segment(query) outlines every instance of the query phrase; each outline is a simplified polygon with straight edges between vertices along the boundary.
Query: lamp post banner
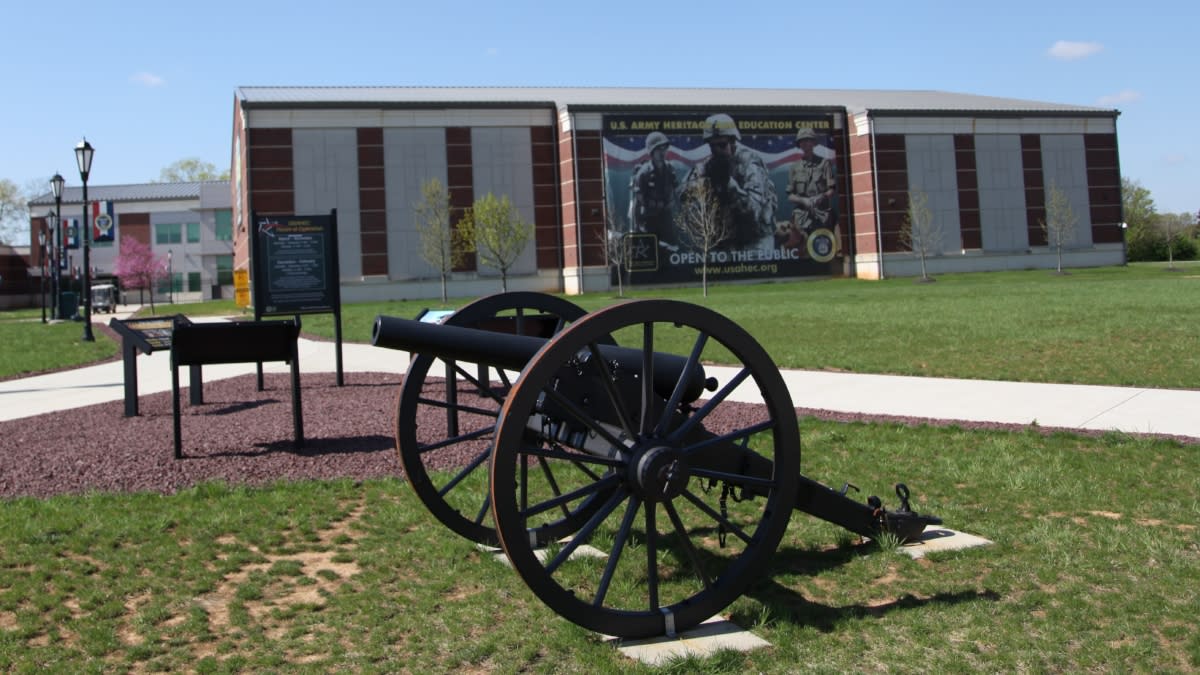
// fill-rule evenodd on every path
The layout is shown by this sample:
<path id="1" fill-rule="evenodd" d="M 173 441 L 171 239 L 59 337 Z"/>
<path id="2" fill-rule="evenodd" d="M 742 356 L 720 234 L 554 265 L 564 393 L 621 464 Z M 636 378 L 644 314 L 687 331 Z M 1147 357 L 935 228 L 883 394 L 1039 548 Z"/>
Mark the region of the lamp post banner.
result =
<path id="1" fill-rule="evenodd" d="M 111 246 L 114 240 L 116 222 L 114 216 L 113 205 L 111 201 L 92 201 L 92 216 L 93 230 L 92 245 Z"/>
<path id="2" fill-rule="evenodd" d="M 67 249 L 77 249 L 80 247 L 79 232 L 79 219 L 73 218 L 62 218 L 61 223 L 63 242 L 63 247 Z M 67 269 L 64 264 L 61 269 Z"/>
<path id="3" fill-rule="evenodd" d="M 828 275 L 841 270 L 841 211 L 835 119 L 831 113 L 771 110 L 726 112 L 714 110 L 682 113 L 645 112 L 603 115 L 602 130 L 606 223 L 610 267 L 623 269 L 636 283 L 699 282 L 703 273 L 713 280 Z"/>

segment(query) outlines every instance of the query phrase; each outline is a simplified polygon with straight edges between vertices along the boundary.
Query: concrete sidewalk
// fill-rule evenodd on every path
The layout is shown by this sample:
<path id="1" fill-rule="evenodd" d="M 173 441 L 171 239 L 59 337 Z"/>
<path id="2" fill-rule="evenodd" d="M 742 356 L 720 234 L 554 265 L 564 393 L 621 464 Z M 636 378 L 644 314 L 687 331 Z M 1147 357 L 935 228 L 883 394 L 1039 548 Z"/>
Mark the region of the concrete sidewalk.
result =
<path id="1" fill-rule="evenodd" d="M 1088 430 L 1171 435 L 1200 440 L 1200 391 L 950 379 L 790 370 L 783 373 L 796 407 L 847 413 L 906 416 L 969 422 L 986 422 Z M 0 382 L 0 421 L 15 419 L 123 399 L 123 364 L 117 361 L 72 370 Z M 395 372 L 398 384 L 408 365 L 408 354 L 358 343 L 343 344 L 343 368 L 348 383 L 353 381 L 353 372 Z M 138 392 L 142 395 L 171 390 L 169 351 L 161 351 L 138 357 Z M 301 373 L 336 372 L 335 343 L 302 339 L 298 342 Z M 254 364 L 204 366 L 204 381 L 211 381 L 255 372 Z M 289 372 L 286 363 L 264 363 L 264 372 Z M 732 369 L 709 367 L 710 374 L 724 380 Z M 753 402 L 754 396 L 739 390 L 733 398 Z M 188 384 L 186 369 L 181 369 L 181 387 Z"/>

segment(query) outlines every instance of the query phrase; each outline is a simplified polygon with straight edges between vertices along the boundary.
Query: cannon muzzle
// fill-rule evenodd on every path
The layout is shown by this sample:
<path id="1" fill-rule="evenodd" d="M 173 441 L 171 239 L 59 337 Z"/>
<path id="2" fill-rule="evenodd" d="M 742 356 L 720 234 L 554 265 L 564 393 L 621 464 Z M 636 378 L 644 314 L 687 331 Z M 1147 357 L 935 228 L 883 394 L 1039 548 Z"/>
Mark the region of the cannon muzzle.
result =
<path id="1" fill-rule="evenodd" d="M 372 333 L 372 345 L 433 356 L 440 359 L 474 363 L 520 372 L 547 342 L 546 338 L 466 327 L 428 323 L 415 320 L 378 315 Z M 669 398 L 686 367 L 687 359 L 679 355 L 656 352 L 653 357 L 654 391 L 664 399 Z M 620 374 L 641 374 L 643 366 L 642 350 L 601 343 L 599 350 L 602 357 Z M 707 381 L 703 367 L 697 363 L 687 374 L 681 402 L 691 402 L 699 398 L 704 389 L 715 390 L 715 384 Z"/>

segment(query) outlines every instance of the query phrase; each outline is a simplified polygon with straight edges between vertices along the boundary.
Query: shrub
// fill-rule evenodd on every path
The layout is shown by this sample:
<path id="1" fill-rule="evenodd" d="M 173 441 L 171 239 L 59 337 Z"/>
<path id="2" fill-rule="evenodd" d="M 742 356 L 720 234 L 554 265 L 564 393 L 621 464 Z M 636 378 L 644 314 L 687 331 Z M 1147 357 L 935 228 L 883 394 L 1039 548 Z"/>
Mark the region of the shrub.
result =
<path id="1" fill-rule="evenodd" d="M 1131 262 L 1151 262 L 1168 260 L 1168 239 L 1162 231 L 1152 227 L 1134 225 L 1127 231 L 1127 259 Z M 1200 254 L 1200 247 L 1190 231 L 1175 233 L 1171 240 L 1172 245 L 1171 256 L 1174 260 L 1195 260 Z"/>

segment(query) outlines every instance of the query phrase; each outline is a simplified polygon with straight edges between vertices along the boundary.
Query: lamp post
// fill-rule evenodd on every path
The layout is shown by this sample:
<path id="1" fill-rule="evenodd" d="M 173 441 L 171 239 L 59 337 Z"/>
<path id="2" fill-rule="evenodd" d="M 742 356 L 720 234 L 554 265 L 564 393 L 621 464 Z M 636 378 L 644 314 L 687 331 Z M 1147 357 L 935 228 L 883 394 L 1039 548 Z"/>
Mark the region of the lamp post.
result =
<path id="1" fill-rule="evenodd" d="M 85 137 L 75 148 L 76 157 L 82 183 L 83 219 L 83 230 L 82 234 L 83 248 L 83 287 L 80 292 L 84 303 L 84 324 L 83 341 L 95 342 L 91 322 L 90 269 L 90 241 L 91 237 L 90 226 L 88 219 L 88 210 L 87 183 L 94 153 L 94 148 L 87 142 Z"/>
<path id="2" fill-rule="evenodd" d="M 169 249 L 167 257 L 168 259 L 168 279 L 169 303 L 173 305 L 173 250 Z"/>
<path id="3" fill-rule="evenodd" d="M 50 181 L 55 200 L 55 215 L 52 246 L 54 252 L 52 256 L 53 262 L 52 282 L 54 318 L 59 320 L 63 319 L 60 296 L 61 290 L 61 271 L 63 255 L 63 245 L 61 229 L 61 204 L 63 188 L 65 181 L 57 171 Z"/>
<path id="4" fill-rule="evenodd" d="M 38 231 L 40 269 L 39 282 L 41 297 L 41 320 L 43 324 L 47 323 L 46 306 L 46 273 L 47 269 L 46 264 L 46 229 L 49 227 L 45 225 Z"/>

